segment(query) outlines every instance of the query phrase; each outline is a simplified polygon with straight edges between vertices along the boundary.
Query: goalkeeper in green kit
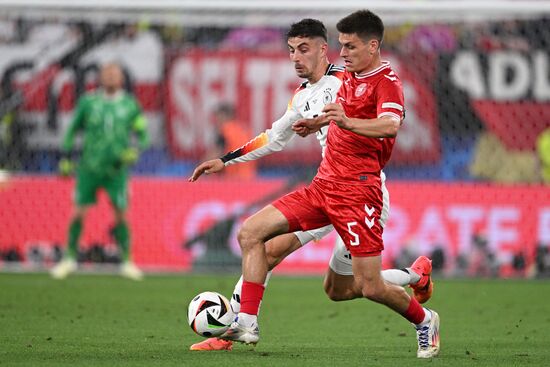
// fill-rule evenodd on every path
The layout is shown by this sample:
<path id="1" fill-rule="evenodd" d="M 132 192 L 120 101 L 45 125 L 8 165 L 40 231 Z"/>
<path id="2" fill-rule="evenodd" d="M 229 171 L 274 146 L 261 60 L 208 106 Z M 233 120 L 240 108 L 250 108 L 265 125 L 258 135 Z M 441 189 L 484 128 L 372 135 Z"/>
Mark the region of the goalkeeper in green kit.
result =
<path id="1" fill-rule="evenodd" d="M 132 146 L 132 134 L 136 135 L 140 150 L 146 149 L 148 142 L 146 121 L 135 98 L 125 92 L 123 88 L 124 77 L 121 67 L 116 64 L 105 64 L 100 71 L 101 90 L 85 95 L 79 99 L 73 118 L 63 140 L 62 148 L 67 153 L 72 150 L 75 136 L 78 132 L 83 131 L 83 142 L 82 155 L 76 171 L 76 183 L 74 198 L 76 208 L 68 229 L 68 246 L 64 259 L 51 270 L 52 277 L 62 279 L 77 269 L 78 242 L 83 226 L 84 215 L 89 206 L 96 203 L 96 191 L 102 187 L 107 193 L 115 213 L 115 225 L 113 233 L 121 254 L 122 262 L 120 270 L 122 276 L 136 280 L 142 279 L 143 274 L 130 260 L 130 235 L 126 215 L 128 203 L 128 168 L 138 159 L 139 151 Z M 59 166 L 60 171 L 64 176 L 73 173 L 74 165 L 69 159 L 61 159 Z"/>

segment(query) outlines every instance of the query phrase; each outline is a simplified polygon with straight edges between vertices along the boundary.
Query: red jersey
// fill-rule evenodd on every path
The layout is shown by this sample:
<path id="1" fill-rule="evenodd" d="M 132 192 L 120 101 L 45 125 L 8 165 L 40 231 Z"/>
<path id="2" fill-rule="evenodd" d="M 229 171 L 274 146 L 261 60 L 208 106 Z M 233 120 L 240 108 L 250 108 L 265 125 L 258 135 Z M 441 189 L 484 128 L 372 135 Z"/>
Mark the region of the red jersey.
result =
<path id="1" fill-rule="evenodd" d="M 337 126 L 333 121 L 329 126 L 325 156 L 319 168 L 317 177 L 326 180 L 341 182 L 363 184 L 370 184 L 374 181 L 379 182 L 380 173 L 389 159 L 395 142 L 395 138 L 373 138 L 362 136 Z M 337 94 L 336 102 L 342 105 L 346 115 L 351 118 L 372 119 L 388 115 L 401 120 L 405 106 L 401 81 L 391 68 L 389 62 L 385 61 L 380 67 L 368 73 L 359 75 L 345 71 L 343 83 Z"/>

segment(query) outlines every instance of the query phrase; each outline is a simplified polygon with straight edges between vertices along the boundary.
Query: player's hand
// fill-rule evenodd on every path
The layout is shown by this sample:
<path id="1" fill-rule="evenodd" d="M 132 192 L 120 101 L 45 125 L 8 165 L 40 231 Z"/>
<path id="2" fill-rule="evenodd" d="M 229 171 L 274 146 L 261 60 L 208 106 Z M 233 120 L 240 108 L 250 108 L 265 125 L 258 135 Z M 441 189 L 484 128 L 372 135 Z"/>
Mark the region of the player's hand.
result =
<path id="1" fill-rule="evenodd" d="M 292 130 L 298 135 L 302 137 L 309 135 L 318 131 L 330 121 L 326 119 L 324 115 L 321 115 L 314 118 L 308 119 L 301 119 L 295 122 L 292 126 Z"/>
<path id="2" fill-rule="evenodd" d="M 352 127 L 351 121 L 346 115 L 342 105 L 335 103 L 331 103 L 324 106 L 323 112 L 325 117 L 331 121 L 335 122 L 339 127 L 346 129 L 351 130 L 353 126 Z"/>
<path id="3" fill-rule="evenodd" d="M 315 132 L 314 128 L 313 119 L 301 119 L 297 121 L 292 125 L 292 130 L 298 135 L 302 137 L 306 137 L 310 134 Z"/>
<path id="4" fill-rule="evenodd" d="M 138 160 L 139 154 L 136 148 L 130 147 L 122 151 L 120 159 L 124 165 L 128 166 L 132 165 Z"/>
<path id="5" fill-rule="evenodd" d="M 70 159 L 64 158 L 59 161 L 58 166 L 58 170 L 61 176 L 67 177 L 68 176 L 72 175 L 75 169 L 75 165 Z"/>
<path id="6" fill-rule="evenodd" d="M 197 180 L 203 173 L 209 174 L 214 173 L 221 171 L 226 167 L 222 160 L 218 158 L 201 163 L 200 165 L 196 167 L 192 175 L 188 180 L 189 182 L 193 182 Z"/>

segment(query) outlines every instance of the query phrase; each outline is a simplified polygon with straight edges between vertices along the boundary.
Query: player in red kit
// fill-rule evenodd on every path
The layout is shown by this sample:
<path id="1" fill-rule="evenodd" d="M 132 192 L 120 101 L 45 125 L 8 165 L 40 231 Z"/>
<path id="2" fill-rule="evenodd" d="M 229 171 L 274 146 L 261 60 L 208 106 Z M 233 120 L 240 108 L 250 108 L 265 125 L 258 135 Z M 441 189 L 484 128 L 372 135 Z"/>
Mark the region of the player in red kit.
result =
<path id="1" fill-rule="evenodd" d="M 263 285 L 267 272 L 265 242 L 277 235 L 294 231 L 318 228 L 332 223 L 352 256 L 353 279 L 349 285 L 353 298 L 364 297 L 387 306 L 402 315 L 416 326 L 419 358 L 431 358 L 439 353 L 439 315 L 435 312 L 424 308 L 401 287 L 384 282 L 381 275 L 382 227 L 379 222 L 383 205 L 381 185 L 381 172 L 390 157 L 403 114 L 404 106 L 401 82 L 388 63 L 380 59 L 380 47 L 384 28 L 381 19 L 370 11 L 358 11 L 342 19 L 337 25 L 342 56 L 347 70 L 335 103 L 327 104 L 322 115 L 312 119 L 297 121 L 294 125 L 296 133 L 305 135 L 329 124 L 326 152 L 317 175 L 309 186 L 286 195 L 247 219 L 240 231 L 238 237 L 243 256 L 243 281 L 241 299 L 241 309 L 236 320 L 222 338 L 254 344 L 259 340 L 257 314 L 264 290 Z"/>

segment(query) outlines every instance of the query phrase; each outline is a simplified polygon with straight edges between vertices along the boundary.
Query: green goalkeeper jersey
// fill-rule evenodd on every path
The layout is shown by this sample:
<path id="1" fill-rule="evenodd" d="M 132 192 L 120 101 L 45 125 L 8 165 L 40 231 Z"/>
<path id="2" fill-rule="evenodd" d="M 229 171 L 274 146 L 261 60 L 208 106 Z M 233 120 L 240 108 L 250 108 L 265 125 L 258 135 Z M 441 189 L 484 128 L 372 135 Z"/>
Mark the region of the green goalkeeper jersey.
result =
<path id="1" fill-rule="evenodd" d="M 83 147 L 79 168 L 99 174 L 114 174 L 127 168 L 123 163 L 123 154 L 131 146 L 132 134 L 136 134 L 140 149 L 144 149 L 148 144 L 148 137 L 146 127 L 146 121 L 142 114 L 141 109 L 135 98 L 124 92 L 119 92 L 113 96 L 107 96 L 100 91 L 95 93 L 90 93 L 80 98 L 68 130 L 63 140 L 63 149 L 68 152 L 72 149 L 75 136 L 79 131 L 83 131 Z"/>

